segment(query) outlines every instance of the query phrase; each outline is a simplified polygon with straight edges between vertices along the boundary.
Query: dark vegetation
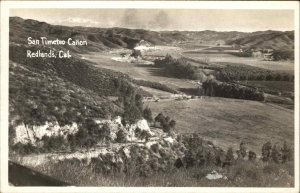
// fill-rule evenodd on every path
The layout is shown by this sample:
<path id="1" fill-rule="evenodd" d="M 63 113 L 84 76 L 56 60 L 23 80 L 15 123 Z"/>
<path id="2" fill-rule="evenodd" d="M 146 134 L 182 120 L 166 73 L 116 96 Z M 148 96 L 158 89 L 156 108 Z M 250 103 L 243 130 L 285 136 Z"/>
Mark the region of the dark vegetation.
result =
<path id="1" fill-rule="evenodd" d="M 294 50 L 277 50 L 273 52 L 272 55 L 275 61 L 286 60 L 291 59 L 289 60 L 294 60 Z"/>
<path id="2" fill-rule="evenodd" d="M 225 67 L 221 67 L 218 69 L 218 73 L 216 77 L 218 80 L 223 81 L 235 81 L 252 80 L 256 80 L 265 81 L 263 80 L 270 81 L 294 81 L 294 75 L 288 73 L 271 71 L 256 67 L 254 67 L 246 65 L 242 65 L 226 64 L 226 66 Z"/>
<path id="3" fill-rule="evenodd" d="M 289 73 L 283 72 L 277 72 L 247 65 L 236 64 L 230 63 L 219 63 L 216 65 L 207 65 L 196 67 L 187 62 L 187 59 L 182 58 L 176 59 L 169 55 L 167 55 L 163 60 L 159 59 L 155 60 L 155 66 L 161 68 L 162 68 L 164 75 L 179 78 L 190 79 L 194 80 L 201 79 L 201 74 L 200 69 L 208 69 L 216 71 L 216 78 L 221 81 L 231 82 L 234 81 L 254 80 L 265 81 L 287 81 L 291 82 L 294 81 L 294 75 Z"/>
<path id="4" fill-rule="evenodd" d="M 107 128 L 100 128 L 91 122 L 90 118 L 109 118 L 119 115 L 123 116 L 124 121 L 128 123 L 132 123 L 143 116 L 143 111 L 142 96 L 140 91 L 131 81 L 127 75 L 109 70 L 94 67 L 93 64 L 79 59 L 75 57 L 67 60 L 61 59 L 60 60 L 39 58 L 31 59 L 23 55 L 27 52 L 23 46 L 10 46 L 10 86 L 9 90 L 10 100 L 10 118 L 16 125 L 22 123 L 29 126 L 34 125 L 42 125 L 47 122 L 58 122 L 59 126 L 69 125 L 75 122 L 79 124 L 79 131 L 76 135 L 66 140 L 59 137 L 44 138 L 41 148 L 28 145 L 24 145 L 25 151 L 20 143 L 15 146 L 14 150 L 26 153 L 38 151 L 41 152 L 50 152 L 53 150 L 60 150 L 73 149 L 76 147 L 91 147 L 100 141 L 109 141 Z M 114 96 L 118 97 L 118 101 L 110 101 L 106 96 Z M 10 130 L 10 137 L 14 136 L 13 126 Z"/>
<path id="5" fill-rule="evenodd" d="M 226 42 L 227 44 L 232 45 L 234 44 L 243 46 L 245 47 L 257 49 L 258 48 L 266 48 L 276 50 L 294 50 L 294 32 L 292 31 L 280 32 L 282 31 L 274 31 L 268 30 L 270 31 L 261 31 L 249 33 L 245 36 L 240 37 L 231 39 Z"/>
<path id="6" fill-rule="evenodd" d="M 175 126 L 176 126 L 176 121 L 172 119 L 171 121 L 171 118 L 169 116 L 165 116 L 161 113 L 160 113 L 155 117 L 154 121 L 159 123 L 165 133 L 169 133 L 173 131 Z"/>
<path id="7" fill-rule="evenodd" d="M 233 83 L 228 83 L 222 82 L 215 80 L 208 80 L 202 83 L 204 84 L 202 85 L 203 89 L 205 95 L 212 96 L 242 99 L 253 100 L 264 101 L 265 99 L 263 92 L 260 92 L 256 89 L 248 87 Z"/>
<path id="8" fill-rule="evenodd" d="M 189 79 L 196 80 L 200 78 L 200 75 L 197 67 L 194 66 L 189 63 L 184 59 L 176 59 L 169 55 L 167 55 L 164 59 L 160 60 L 160 59 L 155 60 L 154 62 L 154 66 L 162 69 L 163 73 L 167 76 L 185 79 Z"/>
<path id="9" fill-rule="evenodd" d="M 153 121 L 153 117 L 151 109 L 148 107 L 146 107 L 143 112 L 143 116 L 147 121 L 148 123 L 152 123 Z"/>
<path id="10" fill-rule="evenodd" d="M 204 140 L 197 134 L 191 135 L 181 135 L 177 137 L 178 143 L 172 145 L 172 148 L 159 147 L 156 143 L 149 149 L 135 145 L 131 147 L 130 158 L 124 158 L 125 155 L 119 152 L 104 155 L 100 158 L 93 158 L 89 163 L 84 160 L 75 159 L 62 161 L 55 164 L 51 163 L 38 167 L 39 170 L 59 179 L 77 185 L 97 185 L 120 186 L 249 186 L 255 187 L 278 186 L 293 186 L 293 179 L 294 173 L 292 152 L 294 151 L 285 143 L 281 146 L 278 144 L 272 146 L 269 142 L 262 146 L 262 159 L 258 159 L 255 152 L 247 149 L 246 144 L 242 143 L 237 151 L 230 147 L 226 152 L 217 147 L 213 143 Z M 211 181 L 206 179 L 205 176 L 214 170 L 223 175 L 223 178 Z M 179 151 L 183 153 L 183 157 L 176 159 L 173 153 L 175 151 Z M 121 156 L 125 162 L 112 162 L 118 156 Z M 71 178 L 72 174 L 78 170 L 82 171 L 75 178 Z M 168 179 L 168 183 L 162 181 L 166 178 Z M 149 155 L 147 160 L 144 155 Z M 56 172 L 61 169 L 63 172 Z M 86 180 L 87 175 L 90 179 Z"/>

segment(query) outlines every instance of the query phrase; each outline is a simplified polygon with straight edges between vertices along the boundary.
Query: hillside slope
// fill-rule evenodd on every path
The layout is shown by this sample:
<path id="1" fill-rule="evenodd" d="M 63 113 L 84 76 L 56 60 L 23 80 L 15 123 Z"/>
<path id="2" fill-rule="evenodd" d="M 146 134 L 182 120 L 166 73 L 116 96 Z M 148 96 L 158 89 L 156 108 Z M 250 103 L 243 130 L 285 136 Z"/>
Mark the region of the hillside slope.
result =
<path id="1" fill-rule="evenodd" d="M 292 31 L 283 32 L 275 31 L 265 31 L 263 32 L 254 32 L 247 35 L 247 36 L 232 40 L 227 41 L 228 44 L 237 44 L 245 46 L 252 48 L 262 48 L 278 50 L 294 50 L 294 32 Z"/>
<path id="2" fill-rule="evenodd" d="M 65 39 L 70 38 L 87 40 L 88 44 L 80 49 L 73 46 L 66 46 L 66 48 L 75 52 L 85 53 L 87 52 L 94 51 L 94 52 L 117 48 L 127 48 L 132 49 L 139 41 L 144 40 L 156 45 L 162 45 L 179 42 L 197 42 L 201 41 L 213 44 L 220 42 L 230 45 L 237 44 L 248 47 L 263 48 L 271 48 L 277 50 L 294 50 L 294 32 L 292 31 L 283 32 L 279 31 L 262 31 L 249 33 L 233 31 L 225 32 L 220 32 L 208 30 L 202 31 L 152 31 L 141 29 L 111 28 L 72 27 L 53 25 L 38 21 L 29 19 L 25 20 L 18 17 L 10 17 L 10 37 L 12 41 L 22 43 L 27 43 L 27 37 L 39 37 L 44 36 L 55 39 L 58 38 Z"/>

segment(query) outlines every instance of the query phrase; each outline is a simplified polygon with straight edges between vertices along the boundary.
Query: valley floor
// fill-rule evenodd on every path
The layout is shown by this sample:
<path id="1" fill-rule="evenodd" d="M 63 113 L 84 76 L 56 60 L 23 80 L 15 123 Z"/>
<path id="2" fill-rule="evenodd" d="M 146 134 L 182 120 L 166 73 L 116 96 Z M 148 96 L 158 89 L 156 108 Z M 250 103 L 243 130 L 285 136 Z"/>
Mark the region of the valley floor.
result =
<path id="1" fill-rule="evenodd" d="M 264 103 L 255 101 L 221 98 L 211 98 L 207 97 L 187 100 L 175 100 L 170 93 L 147 87 L 141 87 L 158 98 L 168 98 L 160 101 L 153 100 L 145 101 L 144 105 L 149 106 L 152 111 L 154 116 L 161 112 L 177 121 L 176 131 L 180 133 L 198 133 L 208 140 L 210 140 L 215 144 L 226 149 L 231 146 L 237 148 L 242 141 L 247 143 L 250 149 L 260 154 L 261 147 L 267 140 L 273 143 L 285 141 L 289 142 L 293 144 L 294 138 L 294 117 L 293 106 L 292 102 L 289 109 L 268 103 Z M 157 82 L 164 84 L 176 90 L 185 89 L 194 89 L 199 87 L 198 83 L 191 80 L 172 78 L 166 77 L 157 73 L 155 68 L 150 64 L 138 64 L 138 62 L 122 62 L 112 60 L 112 57 L 120 57 L 120 51 L 111 51 L 113 52 L 92 53 L 82 56 L 86 59 L 96 63 L 101 67 L 107 68 L 125 73 L 134 78 Z M 228 54 L 209 54 L 209 59 L 216 62 L 224 61 L 231 62 L 244 63 L 269 69 L 271 64 L 274 70 L 283 70 L 283 65 L 287 71 L 293 70 L 293 64 L 288 62 L 258 61 L 258 58 L 251 58 L 239 57 Z M 199 53 L 186 54 L 181 50 L 176 50 L 166 47 L 165 52 L 175 55 L 187 55 L 196 59 L 202 58 L 203 54 Z M 272 101 L 278 98 L 286 100 L 287 99 L 273 95 L 266 96 Z M 167 53 L 162 54 L 158 52 L 157 55 L 163 55 Z M 157 53 L 151 53 L 148 55 L 154 55 Z M 291 101 L 283 101 L 285 103 Z"/>
<path id="2" fill-rule="evenodd" d="M 231 146 L 236 149 L 242 141 L 246 142 L 251 150 L 259 154 L 261 150 L 261 146 L 268 141 L 273 143 L 285 141 L 292 143 L 294 139 L 294 111 L 275 105 L 254 101 L 233 99 L 204 97 L 203 99 L 175 100 L 161 100 L 158 102 L 151 101 L 145 102 L 145 106 L 149 106 L 155 115 L 161 112 L 165 115 L 167 115 L 176 121 L 176 131 L 180 133 L 198 133 L 206 139 L 211 141 L 215 144 L 226 149 Z"/>

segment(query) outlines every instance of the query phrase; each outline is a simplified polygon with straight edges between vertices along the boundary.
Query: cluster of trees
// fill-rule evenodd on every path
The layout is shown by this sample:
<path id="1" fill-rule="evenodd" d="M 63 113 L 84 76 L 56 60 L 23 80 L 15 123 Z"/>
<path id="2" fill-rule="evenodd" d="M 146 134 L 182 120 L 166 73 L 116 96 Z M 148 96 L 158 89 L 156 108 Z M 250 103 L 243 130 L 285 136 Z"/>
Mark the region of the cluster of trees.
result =
<path id="1" fill-rule="evenodd" d="M 90 148 L 97 144 L 99 142 L 105 141 L 108 142 L 111 140 L 110 135 L 110 130 L 109 125 L 105 124 L 101 126 L 95 123 L 95 121 L 91 119 L 87 119 L 84 124 L 80 127 L 78 132 L 74 135 L 69 135 L 68 137 L 68 141 L 72 150 L 73 148 L 78 147 L 83 147 Z"/>
<path id="2" fill-rule="evenodd" d="M 154 120 L 159 123 L 162 128 L 164 132 L 169 133 L 174 129 L 176 125 L 176 121 L 172 119 L 168 116 L 164 116 L 163 113 L 159 113 L 155 118 Z"/>
<path id="3" fill-rule="evenodd" d="M 205 95 L 212 96 L 222 97 L 243 99 L 252 100 L 264 101 L 265 99 L 264 94 L 253 88 L 247 87 L 232 83 L 228 83 L 220 82 L 216 80 L 211 79 L 204 82 L 203 81 L 202 87 Z"/>
<path id="4" fill-rule="evenodd" d="M 163 59 L 158 59 L 154 61 L 154 65 L 159 68 L 162 68 L 165 75 L 177 78 L 184 79 L 189 79 L 196 80 L 201 78 L 200 74 L 197 67 L 195 66 L 193 66 L 184 59 L 183 58 L 177 59 L 169 55 L 165 55 L 167 56 Z"/>
<path id="5" fill-rule="evenodd" d="M 242 142 L 239 149 L 235 153 L 232 147 L 228 148 L 226 153 L 224 150 L 214 146 L 212 142 L 203 140 L 199 134 L 193 134 L 190 136 L 180 136 L 182 141 L 186 148 L 185 155 L 181 161 L 182 163 L 178 161 L 176 167 L 183 166 L 187 167 L 187 168 L 191 167 L 209 165 L 214 165 L 222 167 L 227 166 L 234 165 L 237 161 L 246 160 L 250 160 L 252 161 L 256 159 L 256 154 L 252 151 L 247 151 L 246 145 Z M 234 155 L 236 153 L 237 157 L 236 159 Z"/>
<path id="6" fill-rule="evenodd" d="M 271 142 L 266 142 L 262 147 L 262 161 L 266 162 L 271 161 L 277 163 L 283 163 L 294 160 L 293 159 L 293 151 L 291 147 L 290 148 L 286 142 L 283 143 L 282 147 L 277 143 L 276 143 L 272 146 Z"/>
<path id="7" fill-rule="evenodd" d="M 149 125 L 150 122 L 150 125 L 153 121 L 153 117 L 151 109 L 148 107 L 146 107 L 143 112 L 143 116 L 147 121 Z"/>
<path id="8" fill-rule="evenodd" d="M 294 79 L 294 75 L 282 72 L 276 72 L 268 70 L 265 70 L 260 68 L 243 65 L 227 65 L 226 67 L 218 69 L 218 73 L 216 77 L 218 80 L 225 81 L 231 81 L 248 80 L 252 80 L 271 81 L 293 81 Z"/>
<path id="9" fill-rule="evenodd" d="M 272 54 L 273 57 L 275 61 L 284 60 L 294 60 L 294 51 L 287 50 L 283 50 L 281 51 L 274 51 Z"/>
<path id="10" fill-rule="evenodd" d="M 130 82 L 126 81 L 115 81 L 116 89 L 116 93 L 118 97 L 118 102 L 120 106 L 124 109 L 123 118 L 124 124 L 128 123 L 132 124 L 133 123 L 137 120 L 142 118 L 143 114 L 143 97 L 140 93 L 136 92 L 138 91 Z"/>
<path id="11" fill-rule="evenodd" d="M 182 160 L 178 160 L 175 164 L 176 167 L 180 167 L 184 166 L 187 167 L 191 167 L 207 165 L 216 165 L 221 167 L 234 165 L 242 161 L 257 161 L 257 156 L 255 152 L 247 149 L 246 144 L 247 143 L 241 142 L 238 150 L 234 151 L 232 147 L 228 148 L 226 152 L 219 148 L 214 146 L 211 142 L 203 140 L 198 134 L 192 134 L 192 136 L 186 136 L 182 135 L 180 136 L 181 140 L 185 146 L 186 150 L 185 155 Z M 293 161 L 293 150 L 288 146 L 286 142 L 283 143 L 282 148 L 278 143 L 273 145 L 269 142 L 268 142 L 262 146 L 262 155 L 260 160 L 264 162 L 284 163 L 288 162 Z"/>

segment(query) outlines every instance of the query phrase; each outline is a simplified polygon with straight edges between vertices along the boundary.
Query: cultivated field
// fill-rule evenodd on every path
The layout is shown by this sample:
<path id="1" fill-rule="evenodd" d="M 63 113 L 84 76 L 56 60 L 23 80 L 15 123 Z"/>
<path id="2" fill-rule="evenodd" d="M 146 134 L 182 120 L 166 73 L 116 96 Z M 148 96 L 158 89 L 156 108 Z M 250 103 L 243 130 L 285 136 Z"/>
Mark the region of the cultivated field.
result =
<path id="1" fill-rule="evenodd" d="M 122 62 L 113 60 L 112 58 L 119 57 L 121 55 L 117 52 L 104 52 L 102 53 L 92 53 L 84 55 L 82 55 L 85 59 L 97 63 L 100 67 L 109 69 L 127 74 L 132 77 L 136 79 L 146 80 L 148 81 L 157 82 L 165 85 L 169 87 L 174 89 L 189 88 L 197 88 L 197 85 L 192 82 L 193 81 L 174 78 L 166 77 L 160 74 L 158 69 L 154 67 L 150 64 L 139 64 L 142 63 L 137 61 L 133 62 L 125 62 L 127 61 Z M 173 50 L 172 48 L 171 51 Z"/>
<path id="2" fill-rule="evenodd" d="M 284 93 L 290 92 L 294 92 L 294 82 L 284 81 L 240 81 L 240 83 L 251 86 L 254 86 L 265 91 L 269 90 L 272 91 L 276 91 Z"/>
<path id="3" fill-rule="evenodd" d="M 204 53 L 201 51 L 197 52 L 184 52 L 183 55 L 197 60 L 203 60 L 204 58 L 208 58 L 209 62 L 217 63 L 222 62 L 229 63 L 246 64 L 252 66 L 258 67 L 270 70 L 275 70 L 282 71 L 293 72 L 294 68 L 294 63 L 291 61 L 265 61 L 260 58 L 248 57 L 239 57 L 231 54 L 223 53 L 214 53 L 216 52 L 208 53 Z"/>
<path id="4" fill-rule="evenodd" d="M 176 120 L 176 130 L 181 133 L 199 133 L 205 138 L 222 147 L 227 148 L 232 145 L 236 150 L 242 140 L 248 143 L 248 147 L 260 155 L 261 151 L 261 146 L 269 140 L 273 143 L 286 141 L 292 144 L 293 140 L 294 124 L 293 111 L 280 107 L 259 102 L 243 100 L 219 98 L 205 98 L 203 99 L 179 100 L 152 102 L 145 102 L 145 105 L 150 107 L 155 115 L 161 112 Z"/>

